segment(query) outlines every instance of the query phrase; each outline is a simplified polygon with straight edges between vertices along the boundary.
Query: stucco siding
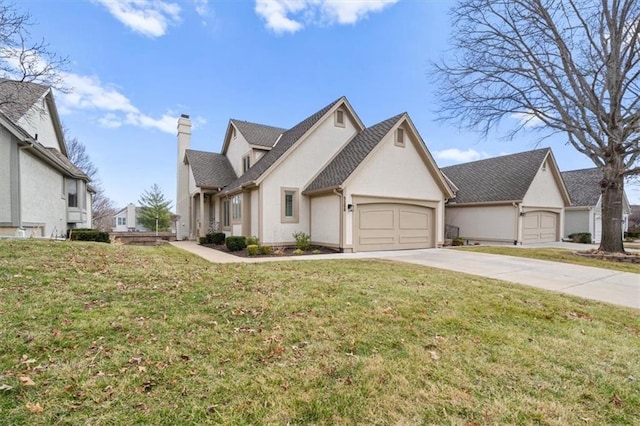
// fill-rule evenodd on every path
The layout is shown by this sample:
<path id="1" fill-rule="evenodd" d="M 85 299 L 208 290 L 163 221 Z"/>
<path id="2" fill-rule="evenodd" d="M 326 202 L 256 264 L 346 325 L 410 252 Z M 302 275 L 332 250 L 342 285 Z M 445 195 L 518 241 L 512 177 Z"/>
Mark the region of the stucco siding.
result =
<path id="1" fill-rule="evenodd" d="M 413 142 L 407 141 L 404 148 L 394 145 L 394 136 L 393 131 L 383 139 L 377 149 L 372 152 L 355 171 L 353 175 L 348 179 L 346 188 L 347 204 L 354 204 L 352 197 L 354 195 L 385 197 L 436 202 L 434 226 L 436 231 L 434 236 L 437 244 L 441 244 L 444 240 L 444 206 L 443 193 L 430 171 L 425 164 Z M 347 243 L 351 244 L 352 231 L 346 229 Z M 353 213 L 349 212 L 346 220 L 352 225 L 353 219 Z"/>
<path id="2" fill-rule="evenodd" d="M 227 157 L 237 176 L 241 176 L 243 173 L 243 169 L 242 158 L 246 155 L 251 154 L 251 147 L 241 133 L 236 129 L 236 134 L 234 138 L 233 134 L 225 154 Z M 255 161 L 252 161 L 251 164 L 252 166 Z"/>
<path id="3" fill-rule="evenodd" d="M 309 198 L 300 194 L 304 189 L 341 147 L 355 135 L 356 130 L 351 120 L 345 120 L 345 127 L 335 127 L 333 115 L 328 115 L 312 133 L 288 154 L 286 159 L 275 168 L 265 179 L 262 183 L 262 200 L 263 228 L 262 237 L 265 243 L 284 244 L 295 242 L 291 234 L 298 232 L 310 233 L 309 224 Z M 298 189 L 298 223 L 281 223 L 281 191 L 282 187 Z"/>
<path id="4" fill-rule="evenodd" d="M 565 237 L 572 233 L 585 232 L 589 232 L 593 234 L 594 231 L 590 225 L 590 214 L 592 214 L 592 210 L 588 209 L 581 210 L 565 210 L 565 226 L 564 235 Z"/>
<path id="5" fill-rule="evenodd" d="M 63 194 L 64 179 L 59 173 L 44 164 L 23 150 L 20 156 L 20 175 L 22 224 L 44 224 L 42 235 L 49 236 L 53 233 L 59 235 L 66 233 L 66 214 L 66 200 Z"/>
<path id="6" fill-rule="evenodd" d="M 12 143 L 11 136 L 3 127 L 0 131 L 0 223 L 10 223 L 12 218 L 11 211 L 12 207 L 11 186 L 11 173 L 12 169 L 11 164 L 11 153 Z"/>
<path id="7" fill-rule="evenodd" d="M 445 223 L 451 225 L 459 227 L 459 234 L 461 238 L 476 240 L 499 241 L 512 242 L 517 240 L 516 231 L 516 220 L 517 211 L 515 207 L 510 205 L 506 206 L 485 206 L 463 207 L 447 206 L 445 214 Z"/>
<path id="8" fill-rule="evenodd" d="M 551 166 L 547 166 L 546 170 L 540 169 L 534 178 L 530 186 L 523 199 L 523 206 L 534 206 L 545 207 L 562 208 L 566 205 L 558 185 L 558 183 L 554 177 Z"/>
<path id="9" fill-rule="evenodd" d="M 42 98 L 21 118 L 16 122 L 34 138 L 44 146 L 54 148 L 62 152 L 60 141 L 58 139 L 48 105 Z"/>
<path id="10" fill-rule="evenodd" d="M 325 196 L 311 198 L 311 239 L 313 243 L 334 246 L 339 246 L 340 220 L 340 202 L 341 198 L 333 194 Z"/>

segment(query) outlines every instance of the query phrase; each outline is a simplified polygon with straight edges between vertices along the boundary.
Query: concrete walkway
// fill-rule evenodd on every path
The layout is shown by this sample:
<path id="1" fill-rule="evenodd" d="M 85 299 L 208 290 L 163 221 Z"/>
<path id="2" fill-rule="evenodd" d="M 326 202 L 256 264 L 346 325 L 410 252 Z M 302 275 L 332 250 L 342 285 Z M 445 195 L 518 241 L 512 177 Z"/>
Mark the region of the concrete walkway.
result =
<path id="1" fill-rule="evenodd" d="M 524 258 L 447 249 L 432 249 L 359 253 L 349 253 L 263 258 L 242 258 L 201 246 L 191 241 L 171 242 L 172 245 L 195 254 L 215 263 L 253 263 L 275 261 L 283 261 L 345 259 L 386 259 L 433 267 L 512 282 L 623 306 L 640 309 L 640 274 L 631 273 L 571 264 Z"/>

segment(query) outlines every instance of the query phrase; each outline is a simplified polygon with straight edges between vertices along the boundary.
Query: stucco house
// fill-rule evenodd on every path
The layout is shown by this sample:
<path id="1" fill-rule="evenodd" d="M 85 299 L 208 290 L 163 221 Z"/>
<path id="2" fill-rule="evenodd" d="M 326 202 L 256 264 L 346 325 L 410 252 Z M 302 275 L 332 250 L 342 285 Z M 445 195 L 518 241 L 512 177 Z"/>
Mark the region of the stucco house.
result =
<path id="1" fill-rule="evenodd" d="M 91 212 L 92 192 L 88 177 L 69 160 L 61 126 L 51 88 L 37 84 L 0 79 L 0 235 L 14 236 L 19 235 L 41 237 L 64 236 L 68 228 L 89 228 L 92 222 Z"/>
<path id="2" fill-rule="evenodd" d="M 126 207 L 117 212 L 113 217 L 113 223 L 112 232 L 144 232 L 148 231 L 146 228 L 138 223 L 139 207 L 136 207 L 133 203 L 129 203 Z"/>
<path id="3" fill-rule="evenodd" d="M 601 210 L 602 202 L 602 196 L 599 182 L 603 179 L 602 172 L 596 168 L 578 170 L 562 172 L 562 176 L 570 196 L 571 200 L 571 206 L 567 207 L 565 211 L 565 228 L 564 235 L 567 236 L 573 233 L 583 232 L 587 232 L 591 233 L 593 243 L 600 243 L 602 231 L 602 214 Z M 620 219 L 622 233 L 628 231 L 628 220 L 631 213 L 631 208 L 625 192 L 623 199 L 623 213 Z"/>
<path id="4" fill-rule="evenodd" d="M 481 160 L 442 168 L 442 172 L 454 185 L 455 197 L 447 201 L 445 219 L 447 224 L 459 228 L 459 235 L 464 239 L 475 242 L 503 242 L 517 245 L 530 243 L 560 241 L 564 233 L 564 209 L 570 205 L 570 199 L 550 147 L 531 151 Z"/>
<path id="5" fill-rule="evenodd" d="M 258 236 L 264 245 L 294 245 L 293 232 L 303 232 L 310 235 L 312 243 L 348 252 L 387 249 L 419 248 L 441 246 L 444 241 L 444 201 L 453 195 L 408 114 L 400 114 L 369 127 L 364 125 L 346 98 L 341 97 L 288 129 L 235 120 L 229 121 L 220 153 L 189 150 L 191 126 L 188 116 L 184 115 L 178 120 L 178 164 L 177 189 L 178 239 L 194 238 L 216 228 L 230 235 Z"/>

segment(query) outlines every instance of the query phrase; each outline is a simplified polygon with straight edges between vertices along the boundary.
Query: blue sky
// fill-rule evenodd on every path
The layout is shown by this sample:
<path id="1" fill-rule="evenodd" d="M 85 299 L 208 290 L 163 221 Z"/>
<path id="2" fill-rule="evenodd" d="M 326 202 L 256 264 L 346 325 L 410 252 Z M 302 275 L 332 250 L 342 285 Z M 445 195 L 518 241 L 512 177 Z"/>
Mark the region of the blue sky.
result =
<path id="1" fill-rule="evenodd" d="M 485 139 L 436 120 L 437 101 L 433 95 L 435 84 L 428 72 L 430 61 L 439 60 L 446 52 L 450 26 L 447 10 L 454 2 L 442 0 L 380 0 L 376 1 L 336 0 L 259 0 L 255 1 L 159 0 L 59 0 L 51 1 L 29 0 L 18 3 L 37 23 L 30 31 L 35 38 L 45 38 L 51 49 L 71 60 L 64 76 L 72 92 L 55 94 L 61 117 L 70 134 L 85 143 L 107 194 L 120 207 L 139 200 L 141 193 L 157 182 L 169 200 L 175 199 L 176 163 L 176 122 L 182 112 L 190 115 L 194 123 L 191 148 L 219 152 L 229 118 L 288 128 L 344 94 L 367 126 L 407 110 L 440 167 L 550 145 L 562 170 L 592 167 L 593 163 L 565 143 L 565 137 L 556 136 L 537 144 L 540 134 L 526 134 L 507 142 L 499 132 Z M 627 187 L 631 203 L 640 203 L 640 187 Z"/>

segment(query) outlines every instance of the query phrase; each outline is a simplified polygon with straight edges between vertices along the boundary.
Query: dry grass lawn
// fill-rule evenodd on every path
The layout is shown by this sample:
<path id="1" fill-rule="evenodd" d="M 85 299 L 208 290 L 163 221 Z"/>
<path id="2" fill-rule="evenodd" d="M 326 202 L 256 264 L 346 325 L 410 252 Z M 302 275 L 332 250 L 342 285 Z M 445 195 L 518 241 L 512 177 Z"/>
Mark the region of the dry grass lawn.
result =
<path id="1" fill-rule="evenodd" d="M 640 312 L 477 277 L 401 263 L 374 261 L 307 261 L 255 264 L 214 265 L 172 247 L 149 248 L 85 243 L 23 241 L 0 241 L 0 424 L 22 425 L 79 424 L 103 425 L 124 424 L 542 424 L 636 424 L 640 416 Z"/>

